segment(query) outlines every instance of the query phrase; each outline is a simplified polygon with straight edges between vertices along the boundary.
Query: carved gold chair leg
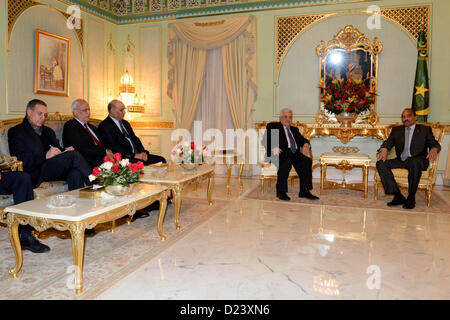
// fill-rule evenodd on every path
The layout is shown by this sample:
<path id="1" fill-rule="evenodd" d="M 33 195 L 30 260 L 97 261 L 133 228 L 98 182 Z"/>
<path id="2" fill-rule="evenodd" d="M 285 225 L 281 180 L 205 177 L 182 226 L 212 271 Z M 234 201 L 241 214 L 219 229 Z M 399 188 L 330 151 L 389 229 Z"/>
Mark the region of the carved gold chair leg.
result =
<path id="1" fill-rule="evenodd" d="M 260 177 L 260 181 L 261 193 L 264 194 L 264 177 Z"/>
<path id="2" fill-rule="evenodd" d="M 427 188 L 425 192 L 426 197 L 427 207 L 431 207 L 431 203 L 432 191 L 431 189 Z"/>
<path id="3" fill-rule="evenodd" d="M 244 167 L 244 164 L 239 164 L 238 182 L 241 187 L 243 187 L 243 184 L 241 178 Z"/>
<path id="4" fill-rule="evenodd" d="M 227 194 L 229 195 L 231 194 L 230 185 L 231 169 L 232 171 L 232 164 L 228 164 L 226 165 L 227 169 L 227 186 L 226 184 L 227 190 Z"/>
<path id="5" fill-rule="evenodd" d="M 377 200 L 378 200 L 378 182 L 375 176 L 374 179 L 374 199 Z"/>

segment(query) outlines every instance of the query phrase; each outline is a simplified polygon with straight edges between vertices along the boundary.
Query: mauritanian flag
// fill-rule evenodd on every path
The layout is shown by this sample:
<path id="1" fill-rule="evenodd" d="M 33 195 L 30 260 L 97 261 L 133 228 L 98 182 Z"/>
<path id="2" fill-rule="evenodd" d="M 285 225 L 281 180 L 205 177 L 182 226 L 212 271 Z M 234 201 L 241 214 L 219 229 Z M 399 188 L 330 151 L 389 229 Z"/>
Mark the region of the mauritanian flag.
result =
<path id="1" fill-rule="evenodd" d="M 419 34 L 417 45 L 418 54 L 416 71 L 414 88 L 413 92 L 412 107 L 415 111 L 419 121 L 427 122 L 427 118 L 429 110 L 429 92 L 428 71 L 427 67 L 428 55 L 427 43 L 425 31 L 421 31 Z"/>

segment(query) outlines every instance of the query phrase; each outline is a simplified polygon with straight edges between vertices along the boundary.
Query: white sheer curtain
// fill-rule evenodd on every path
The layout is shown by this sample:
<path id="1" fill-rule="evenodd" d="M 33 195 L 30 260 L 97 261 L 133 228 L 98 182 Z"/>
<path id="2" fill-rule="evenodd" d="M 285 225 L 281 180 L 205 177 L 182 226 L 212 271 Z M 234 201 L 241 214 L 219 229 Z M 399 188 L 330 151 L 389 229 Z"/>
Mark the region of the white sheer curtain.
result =
<path id="1" fill-rule="evenodd" d="M 207 59 L 203 84 L 196 113 L 194 119 L 197 121 L 202 121 L 202 130 L 204 133 L 207 129 L 214 128 L 220 129 L 225 138 L 226 129 L 233 129 L 234 127 L 228 102 L 224 79 L 224 75 L 222 61 L 222 53 L 221 48 L 218 48 L 207 51 Z"/>
<path id="2" fill-rule="evenodd" d="M 217 129 L 222 133 L 223 141 L 215 145 L 216 148 L 225 148 L 226 129 L 234 129 L 233 121 L 231 115 L 225 84 L 222 57 L 222 51 L 220 47 L 219 48 L 208 50 L 203 84 L 196 113 L 194 117 L 195 121 L 201 121 L 203 134 L 207 130 L 213 128 Z M 225 166 L 216 166 L 216 173 L 225 173 L 226 169 Z M 203 145 L 209 145 L 216 141 L 202 141 Z M 194 127 L 191 127 L 191 134 L 194 139 Z"/>

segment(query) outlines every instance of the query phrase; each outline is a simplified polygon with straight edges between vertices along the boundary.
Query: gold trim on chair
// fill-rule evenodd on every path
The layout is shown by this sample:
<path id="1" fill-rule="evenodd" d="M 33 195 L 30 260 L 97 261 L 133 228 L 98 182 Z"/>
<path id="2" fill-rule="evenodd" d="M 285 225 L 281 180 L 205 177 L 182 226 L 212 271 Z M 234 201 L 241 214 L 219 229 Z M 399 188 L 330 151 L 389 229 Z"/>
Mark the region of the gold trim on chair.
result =
<path id="1" fill-rule="evenodd" d="M 418 190 L 424 190 L 427 204 L 427 208 L 431 206 L 432 191 L 436 182 L 437 170 L 439 159 L 440 153 L 439 151 L 437 159 L 433 162 L 430 162 L 428 169 L 424 171 L 422 171 L 422 175 L 419 182 Z M 393 169 L 392 171 L 394 175 L 396 181 L 399 188 L 408 188 L 408 169 Z M 443 141 L 446 129 L 446 126 L 442 125 L 438 122 L 434 124 L 430 123 L 419 123 L 421 124 L 430 126 L 432 128 L 435 138 L 439 143 L 442 146 Z M 377 170 L 375 170 L 374 181 L 374 199 L 377 200 L 378 198 L 378 187 L 381 186 L 382 188 L 381 180 Z M 391 125 L 390 128 L 391 129 L 396 125 Z M 389 154 L 393 154 L 392 149 Z"/>

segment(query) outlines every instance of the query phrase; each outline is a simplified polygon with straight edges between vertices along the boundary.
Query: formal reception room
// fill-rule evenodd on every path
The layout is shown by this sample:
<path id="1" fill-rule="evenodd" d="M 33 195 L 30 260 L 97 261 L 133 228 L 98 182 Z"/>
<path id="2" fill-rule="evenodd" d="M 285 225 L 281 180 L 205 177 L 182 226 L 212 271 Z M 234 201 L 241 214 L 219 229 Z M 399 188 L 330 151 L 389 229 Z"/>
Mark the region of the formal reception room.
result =
<path id="1" fill-rule="evenodd" d="M 0 271 L 0 300 L 264 300 L 267 309 L 252 309 L 261 315 L 270 312 L 270 301 L 295 300 L 450 300 L 450 41 L 450 0 L 0 0 Z M 194 315 L 203 309 L 169 311 Z"/>

